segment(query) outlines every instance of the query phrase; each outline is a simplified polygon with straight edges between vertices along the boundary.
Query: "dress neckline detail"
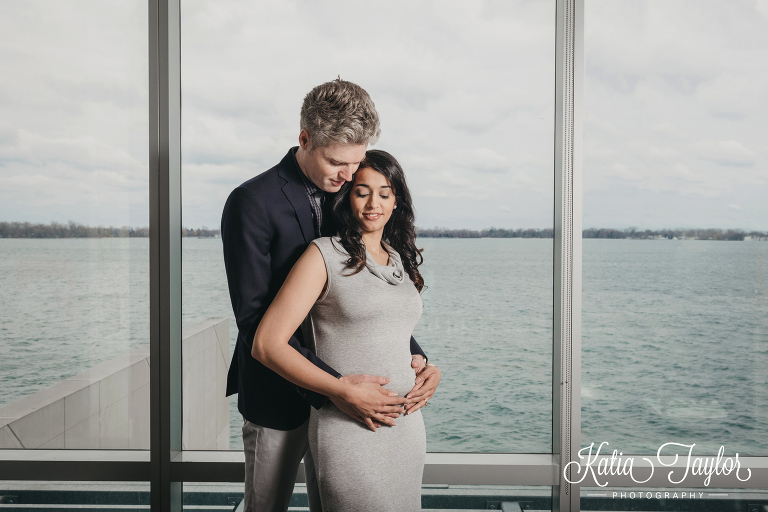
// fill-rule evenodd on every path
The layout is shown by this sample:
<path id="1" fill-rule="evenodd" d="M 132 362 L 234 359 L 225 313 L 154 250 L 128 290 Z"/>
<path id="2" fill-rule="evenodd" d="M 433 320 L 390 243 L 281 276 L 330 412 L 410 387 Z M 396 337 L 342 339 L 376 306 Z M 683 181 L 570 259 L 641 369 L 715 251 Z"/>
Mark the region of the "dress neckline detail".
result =
<path id="1" fill-rule="evenodd" d="M 389 245 L 382 241 L 382 245 L 389 254 L 389 260 L 387 265 L 378 264 L 373 258 L 369 251 L 365 248 L 366 258 L 366 268 L 375 276 L 393 285 L 398 285 L 404 282 L 404 278 L 405 274 L 404 269 L 400 255 Z"/>

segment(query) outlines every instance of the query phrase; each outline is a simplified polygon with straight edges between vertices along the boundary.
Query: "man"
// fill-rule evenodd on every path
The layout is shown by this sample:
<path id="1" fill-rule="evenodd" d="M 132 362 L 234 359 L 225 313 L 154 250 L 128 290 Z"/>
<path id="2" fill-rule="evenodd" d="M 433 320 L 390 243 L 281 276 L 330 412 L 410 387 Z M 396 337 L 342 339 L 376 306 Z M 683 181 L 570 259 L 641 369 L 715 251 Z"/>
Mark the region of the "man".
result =
<path id="1" fill-rule="evenodd" d="M 239 186 L 230 195 L 224 208 L 221 230 L 230 295 L 238 327 L 238 338 L 228 376 L 227 395 L 238 393 L 238 408 L 244 418 L 243 438 L 246 463 L 245 510 L 258 511 L 287 511 L 299 462 L 304 456 L 308 495 L 311 512 L 321 511 L 311 454 L 307 449 L 307 430 L 310 404 L 319 409 L 329 398 L 295 386 L 262 365 L 251 356 L 251 347 L 258 324 L 296 261 L 313 239 L 334 234 L 329 195 L 337 192 L 346 181 L 350 181 L 364 157 L 369 143 L 374 143 L 380 133 L 378 114 L 367 92 L 355 84 L 337 79 L 314 88 L 305 98 L 301 111 L 299 147 L 291 149 L 278 165 Z M 291 345 L 315 365 L 361 390 L 353 403 L 334 397 L 334 404 L 341 410 L 374 430 L 382 425 L 392 425 L 403 408 L 415 410 L 425 405 L 434 393 L 441 376 L 438 367 L 426 364 L 427 358 L 415 340 L 411 339 L 412 365 L 417 372 L 414 389 L 405 397 L 398 397 L 384 388 L 389 379 L 367 375 L 341 375 L 327 365 L 308 349 L 301 332 L 297 331 L 290 341 Z"/>

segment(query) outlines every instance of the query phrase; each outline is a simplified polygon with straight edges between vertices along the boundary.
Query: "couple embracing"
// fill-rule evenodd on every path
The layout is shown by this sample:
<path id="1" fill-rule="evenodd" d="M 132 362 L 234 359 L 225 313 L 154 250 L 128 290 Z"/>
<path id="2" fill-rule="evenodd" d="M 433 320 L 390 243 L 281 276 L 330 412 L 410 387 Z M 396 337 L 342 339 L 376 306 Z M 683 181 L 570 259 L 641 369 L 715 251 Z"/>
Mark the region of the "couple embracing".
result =
<path id="1" fill-rule="evenodd" d="M 304 458 L 310 512 L 420 510 L 421 483 L 426 447 L 424 424 L 419 409 L 428 404 L 441 378 L 440 370 L 432 364 L 411 334 L 422 311 L 421 253 L 416 249 L 413 205 L 402 168 L 393 156 L 383 151 L 366 150 L 380 135 L 378 114 L 368 93 L 356 84 L 338 79 L 315 87 L 305 98 L 301 109 L 299 147 L 291 149 L 278 165 L 239 186 L 230 195 L 224 208 L 221 231 L 229 290 L 239 334 L 228 377 L 227 394 L 238 393 L 238 408 L 244 418 L 243 439 L 246 463 L 245 510 L 260 511 L 287 511 L 299 462 Z"/>

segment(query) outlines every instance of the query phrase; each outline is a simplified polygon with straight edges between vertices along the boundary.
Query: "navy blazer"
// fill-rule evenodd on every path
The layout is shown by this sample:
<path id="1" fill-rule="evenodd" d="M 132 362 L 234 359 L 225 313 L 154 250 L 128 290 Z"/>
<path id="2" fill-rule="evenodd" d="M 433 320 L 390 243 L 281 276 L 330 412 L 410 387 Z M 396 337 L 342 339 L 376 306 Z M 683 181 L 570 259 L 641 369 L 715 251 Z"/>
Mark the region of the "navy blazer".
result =
<path id="1" fill-rule="evenodd" d="M 238 392 L 238 409 L 246 420 L 272 429 L 287 430 L 299 427 L 309 416 L 309 405 L 319 408 L 327 401 L 327 397 L 298 387 L 284 379 L 252 357 L 251 350 L 253 339 L 259 323 L 293 266 L 311 242 L 317 237 L 312 210 L 295 157 L 296 148 L 292 148 L 278 165 L 240 185 L 229 195 L 223 211 L 221 230 L 226 271 L 231 301 L 238 329 L 238 337 L 227 379 L 227 396 Z M 314 364 L 335 377 L 341 376 L 306 347 L 299 328 L 288 343 Z M 425 354 L 411 337 L 411 354 Z"/>

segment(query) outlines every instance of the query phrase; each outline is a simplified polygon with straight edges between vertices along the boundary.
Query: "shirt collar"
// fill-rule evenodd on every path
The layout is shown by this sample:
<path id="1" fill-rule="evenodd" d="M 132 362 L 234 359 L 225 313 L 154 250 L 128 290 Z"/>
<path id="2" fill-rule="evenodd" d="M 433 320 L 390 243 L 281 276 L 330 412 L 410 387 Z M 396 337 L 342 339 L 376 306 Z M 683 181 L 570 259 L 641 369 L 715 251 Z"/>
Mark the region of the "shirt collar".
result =
<path id="1" fill-rule="evenodd" d="M 298 150 L 298 146 L 292 153 L 294 164 L 295 162 L 296 169 L 302 180 L 308 193 L 315 195 L 319 194 L 324 192 L 312 182 L 305 174 L 300 167 L 296 158 L 296 154 Z"/>

